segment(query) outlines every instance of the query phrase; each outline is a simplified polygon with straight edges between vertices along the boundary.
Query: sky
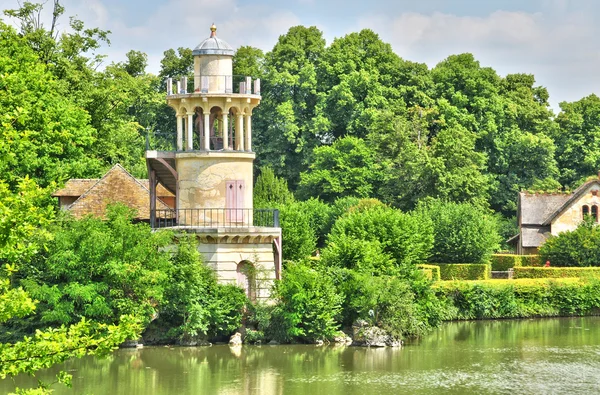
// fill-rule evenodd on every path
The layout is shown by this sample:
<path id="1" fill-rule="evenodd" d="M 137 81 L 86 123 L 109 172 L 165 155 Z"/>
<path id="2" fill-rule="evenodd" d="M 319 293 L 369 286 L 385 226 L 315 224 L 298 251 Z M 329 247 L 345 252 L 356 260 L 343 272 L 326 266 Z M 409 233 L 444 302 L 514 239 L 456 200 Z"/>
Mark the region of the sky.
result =
<path id="1" fill-rule="evenodd" d="M 218 28 L 218 36 L 236 48 L 242 45 L 251 45 L 267 51 L 271 50 L 279 37 L 294 25 L 316 26 L 321 30 L 328 44 L 338 37 L 367 28 L 372 29 L 404 59 L 425 63 L 431 67 L 453 54 L 469 52 L 484 66 L 492 67 L 502 76 L 511 73 L 534 73 L 538 85 L 548 88 L 552 107 L 557 110 L 561 101 L 575 101 L 592 93 L 600 94 L 600 0 L 320 0 L 62 0 L 67 15 L 77 15 L 87 26 L 111 31 L 110 46 L 100 51 L 107 55 L 107 62 L 124 60 L 126 51 L 134 49 L 148 54 L 148 71 L 158 73 L 163 52 L 169 48 L 194 47 L 210 34 L 209 27 L 214 22 Z M 1 9 L 18 8 L 18 0 L 0 0 Z M 59 28 L 67 29 L 68 20 L 65 16 Z"/>

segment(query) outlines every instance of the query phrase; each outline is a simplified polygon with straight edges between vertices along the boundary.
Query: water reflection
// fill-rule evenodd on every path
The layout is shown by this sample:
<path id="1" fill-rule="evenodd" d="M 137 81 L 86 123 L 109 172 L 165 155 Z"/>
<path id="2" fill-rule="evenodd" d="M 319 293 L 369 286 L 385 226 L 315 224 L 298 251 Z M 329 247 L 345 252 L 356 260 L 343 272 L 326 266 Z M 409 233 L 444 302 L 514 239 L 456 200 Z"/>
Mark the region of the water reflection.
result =
<path id="1" fill-rule="evenodd" d="M 247 346 L 235 348 L 220 346 L 193 348 L 162 347 L 118 351 L 106 359 L 87 358 L 70 361 L 60 367 L 73 373 L 73 391 L 56 386 L 56 394 L 206 394 L 236 395 L 261 394 L 324 394 L 329 395 L 374 394 L 381 395 L 402 393 L 421 394 L 448 393 L 453 394 L 476 393 L 589 393 L 600 387 L 600 319 L 595 317 L 560 319 L 463 322 L 449 324 L 421 340 L 401 349 L 374 349 L 327 346 Z M 15 383 L 20 386 L 32 385 L 36 380 L 20 376 Z M 0 382 L 0 393 L 6 393 L 15 386 L 9 381 Z M 39 374 L 41 379 L 51 380 L 57 368 Z"/>

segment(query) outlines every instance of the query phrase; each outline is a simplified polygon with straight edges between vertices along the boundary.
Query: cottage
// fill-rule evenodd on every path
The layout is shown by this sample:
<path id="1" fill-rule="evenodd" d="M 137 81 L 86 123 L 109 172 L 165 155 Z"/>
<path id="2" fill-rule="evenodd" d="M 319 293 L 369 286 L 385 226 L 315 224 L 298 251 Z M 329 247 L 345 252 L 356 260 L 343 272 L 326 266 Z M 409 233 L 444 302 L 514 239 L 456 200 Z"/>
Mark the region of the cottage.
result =
<path id="1" fill-rule="evenodd" d="M 521 254 L 537 254 L 539 248 L 550 235 L 557 235 L 562 232 L 574 230 L 586 216 L 592 216 L 598 223 L 600 202 L 600 174 L 598 179 L 594 179 L 585 183 L 570 194 L 552 193 L 533 193 L 523 192 L 519 193 L 517 215 L 518 219 L 519 233 L 512 238 L 508 242 L 516 246 L 516 253 Z"/>

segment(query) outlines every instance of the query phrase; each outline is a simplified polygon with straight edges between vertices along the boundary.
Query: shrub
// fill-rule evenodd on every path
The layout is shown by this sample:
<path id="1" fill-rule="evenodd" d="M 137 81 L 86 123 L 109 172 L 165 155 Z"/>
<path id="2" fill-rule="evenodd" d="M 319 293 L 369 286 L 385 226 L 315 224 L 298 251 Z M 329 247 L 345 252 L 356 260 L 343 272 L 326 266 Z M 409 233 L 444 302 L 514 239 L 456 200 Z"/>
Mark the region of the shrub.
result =
<path id="1" fill-rule="evenodd" d="M 336 222 L 329 237 L 327 246 L 323 253 L 323 264 L 328 265 L 333 265 L 350 268 L 365 268 L 369 270 L 382 268 L 388 270 L 390 260 L 396 270 L 402 277 L 408 277 L 416 268 L 416 264 L 426 261 L 432 247 L 433 233 L 431 222 L 428 217 L 423 217 L 413 213 L 409 214 L 384 206 L 377 205 L 358 210 L 354 210 L 339 218 Z M 361 252 L 357 245 L 371 249 L 366 252 Z M 364 259 L 357 262 L 357 258 Z"/>
<path id="2" fill-rule="evenodd" d="M 326 272 L 316 270 L 303 263 L 290 263 L 284 272 L 282 281 L 277 282 L 274 288 L 274 296 L 279 303 L 273 312 L 270 325 L 276 325 L 283 326 L 288 339 L 297 339 L 307 341 L 331 338 L 339 328 L 336 318 L 340 315 L 343 296 L 336 291 L 332 280 Z"/>
<path id="3" fill-rule="evenodd" d="M 311 226 L 308 216 L 302 210 L 302 204 L 298 202 L 291 204 L 280 206 L 280 219 L 282 231 L 282 239 L 285 240 L 282 247 L 283 258 L 286 260 L 301 260 L 311 255 L 316 250 L 316 238 L 314 230 Z"/>
<path id="4" fill-rule="evenodd" d="M 330 206 L 322 201 L 314 198 L 312 198 L 306 201 L 300 202 L 298 206 L 302 214 L 307 216 L 309 225 L 315 234 L 317 247 L 322 248 L 325 246 L 326 235 L 329 234 L 332 210 Z"/>
<path id="5" fill-rule="evenodd" d="M 596 226 L 594 221 L 583 221 L 574 231 L 561 233 L 557 236 L 551 236 L 540 248 L 539 253 L 542 262 L 550 261 L 552 266 L 565 267 L 573 267 L 600 266 L 600 227 Z"/>
<path id="6" fill-rule="evenodd" d="M 433 273 L 432 269 L 422 268 L 419 269 L 423 272 L 423 273 L 426 278 L 430 280 L 433 280 Z"/>
<path id="7" fill-rule="evenodd" d="M 490 258 L 491 270 L 494 271 L 506 271 L 511 268 L 521 266 L 521 261 L 522 257 L 521 255 L 507 254 L 492 254 Z"/>
<path id="8" fill-rule="evenodd" d="M 434 284 L 434 288 L 438 297 L 446 303 L 450 319 L 480 319 L 559 316 L 570 315 L 587 315 L 600 307 L 600 281 L 594 279 L 588 280 L 568 278 L 564 279 L 531 279 L 439 282 Z"/>
<path id="9" fill-rule="evenodd" d="M 535 267 L 539 267 L 544 265 L 545 261 L 542 261 L 540 256 L 538 255 L 522 255 L 521 258 L 521 262 L 520 266 Z"/>
<path id="10" fill-rule="evenodd" d="M 272 205 L 282 205 L 294 203 L 294 195 L 289 191 L 287 181 L 284 179 L 276 176 L 271 168 L 267 166 L 261 168 L 259 176 L 257 178 L 253 189 L 254 207 L 259 208 L 268 208 Z"/>
<path id="11" fill-rule="evenodd" d="M 457 203 L 438 200 L 429 200 L 419 205 L 417 210 L 421 215 L 428 216 L 433 223 L 434 239 L 434 245 L 428 261 L 434 263 L 479 263 L 486 262 L 493 251 L 498 250 L 500 239 L 496 217 L 478 207 L 468 203 Z"/>
<path id="12" fill-rule="evenodd" d="M 440 266 L 436 265 L 422 264 L 420 264 L 416 266 L 424 271 L 430 270 L 429 271 L 431 272 L 431 276 L 428 278 L 434 281 L 440 281 L 441 279 L 440 270 Z"/>
<path id="13" fill-rule="evenodd" d="M 426 294 L 417 301 L 418 297 L 411 282 L 392 276 L 375 276 L 346 269 L 337 269 L 332 276 L 336 282 L 339 294 L 344 296 L 342 316 L 344 325 L 349 326 L 358 319 L 362 319 L 385 330 L 396 338 L 421 335 L 433 327 L 428 315 L 436 303 L 436 299 L 432 304 Z M 421 305 L 420 301 L 426 301 L 427 307 Z M 438 323 L 434 319 L 433 326 Z"/>
<path id="14" fill-rule="evenodd" d="M 489 264 L 460 264 L 453 263 L 449 264 L 439 264 L 441 280 L 484 280 L 490 278 L 490 268 Z"/>
<path id="15" fill-rule="evenodd" d="M 514 279 L 527 278 L 563 278 L 586 277 L 600 277 L 600 268 L 594 267 L 576 268 L 570 267 L 518 267 L 514 269 Z"/>

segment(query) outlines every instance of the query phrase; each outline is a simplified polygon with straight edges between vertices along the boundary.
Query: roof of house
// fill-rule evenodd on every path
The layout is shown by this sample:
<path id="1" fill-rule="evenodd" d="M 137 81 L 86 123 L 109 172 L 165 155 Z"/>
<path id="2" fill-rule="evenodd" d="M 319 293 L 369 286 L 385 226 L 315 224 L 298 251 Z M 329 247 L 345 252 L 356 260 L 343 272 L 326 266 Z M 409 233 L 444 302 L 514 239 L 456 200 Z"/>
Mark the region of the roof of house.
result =
<path id="1" fill-rule="evenodd" d="M 76 217 L 82 217 L 89 214 L 103 218 L 105 217 L 106 208 L 108 204 L 119 202 L 137 210 L 137 218 L 142 219 L 148 219 L 150 215 L 149 203 L 150 191 L 143 183 L 136 179 L 121 166 L 118 164 L 112 168 L 100 179 L 67 208 Z M 157 209 L 169 210 L 169 208 L 162 200 L 157 199 Z"/>
<path id="2" fill-rule="evenodd" d="M 60 197 L 67 196 L 78 197 L 82 195 L 98 182 L 101 179 L 71 179 L 66 182 L 64 187 L 56 191 L 51 195 L 54 197 Z M 160 182 L 157 186 L 157 197 L 174 197 L 174 194 L 167 190 Z M 149 179 L 135 179 L 140 183 L 149 189 Z"/>
<path id="3" fill-rule="evenodd" d="M 566 202 L 570 200 L 571 194 L 532 194 L 524 192 L 519 193 L 519 207 L 520 223 L 523 225 L 542 225 L 548 217 Z"/>
<path id="4" fill-rule="evenodd" d="M 539 227 L 521 227 L 521 236 L 522 240 L 521 242 L 523 247 L 538 247 L 542 245 L 550 235 L 550 226 L 543 226 Z"/>
<path id="5" fill-rule="evenodd" d="M 53 197 L 68 196 L 80 196 L 93 186 L 93 185 L 99 181 L 99 179 L 71 179 L 66 182 L 64 187 L 60 190 L 56 191 L 52 194 Z"/>

